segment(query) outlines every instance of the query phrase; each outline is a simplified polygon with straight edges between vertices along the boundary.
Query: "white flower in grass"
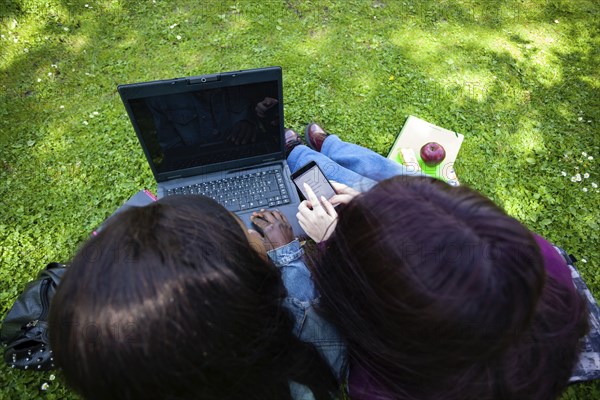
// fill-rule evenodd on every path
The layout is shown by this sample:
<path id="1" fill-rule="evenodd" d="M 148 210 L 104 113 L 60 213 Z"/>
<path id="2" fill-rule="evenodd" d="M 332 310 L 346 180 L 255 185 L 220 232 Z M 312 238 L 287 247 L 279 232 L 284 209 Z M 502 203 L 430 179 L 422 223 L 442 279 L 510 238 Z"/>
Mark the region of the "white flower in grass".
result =
<path id="1" fill-rule="evenodd" d="M 581 121 L 579 122 L 583 121 L 583 117 L 578 117 L 578 121 Z"/>
<path id="2" fill-rule="evenodd" d="M 577 177 L 573 176 L 569 179 L 573 182 L 576 182 L 576 178 Z"/>
<path id="3" fill-rule="evenodd" d="M 23 52 L 24 51 L 26 53 L 30 52 L 29 51 L 29 49 L 28 48 L 24 48 Z"/>
<path id="4" fill-rule="evenodd" d="M 68 27 L 64 27 L 63 29 L 66 33 L 67 31 L 68 33 L 69 29 Z"/>
<path id="5" fill-rule="evenodd" d="M 181 40 L 182 38 L 182 36 L 178 35 L 176 36 L 177 40 Z"/>
<path id="6" fill-rule="evenodd" d="M 41 390 L 44 391 L 45 391 L 49 388 L 49 384 L 45 382 L 41 385 Z"/>
<path id="7" fill-rule="evenodd" d="M 563 176 L 567 176 L 567 173 L 565 171 L 561 171 L 561 175 Z"/>
<path id="8" fill-rule="evenodd" d="M 591 185 L 593 189 L 594 187 L 594 189 L 598 188 L 598 186 L 594 181 Z"/>
<path id="9" fill-rule="evenodd" d="M 582 258 L 581 261 L 583 263 L 587 263 L 587 260 L 584 258 Z"/>
<path id="10" fill-rule="evenodd" d="M 582 187 L 582 191 L 584 192 L 588 192 L 588 189 L 584 187 L 583 189 Z"/>
<path id="11" fill-rule="evenodd" d="M 58 108 L 63 109 L 66 107 L 64 105 L 59 105 L 61 106 Z"/>
<path id="12" fill-rule="evenodd" d="M 169 26 L 171 27 L 168 28 L 173 29 L 177 26 L 179 25 L 176 23 Z"/>
<path id="13" fill-rule="evenodd" d="M 95 111 L 92 113 L 92 114 L 96 116 L 99 115 L 99 112 Z"/>
<path id="14" fill-rule="evenodd" d="M 583 177 L 586 179 L 588 179 L 590 175 L 588 174 L 590 173 L 584 173 Z"/>
<path id="15" fill-rule="evenodd" d="M 56 375 L 52 374 L 49 376 L 49 380 L 51 381 L 55 380 L 55 376 Z"/>
<path id="16" fill-rule="evenodd" d="M 42 81 L 41 77 L 40 79 L 39 77 L 37 80 L 38 83 Z"/>
<path id="17" fill-rule="evenodd" d="M 593 156 L 588 156 L 588 160 L 590 160 L 590 161 L 594 159 Z"/>
<path id="18" fill-rule="evenodd" d="M 582 156 L 586 157 L 587 155 L 587 153 L 585 152 L 580 153 L 582 154 Z"/>
<path id="19" fill-rule="evenodd" d="M 575 175 L 575 180 L 578 182 L 580 182 L 582 179 L 581 175 L 579 173 Z"/>
<path id="20" fill-rule="evenodd" d="M 88 125 L 88 121 L 84 120 L 83 123 L 84 125 Z"/>

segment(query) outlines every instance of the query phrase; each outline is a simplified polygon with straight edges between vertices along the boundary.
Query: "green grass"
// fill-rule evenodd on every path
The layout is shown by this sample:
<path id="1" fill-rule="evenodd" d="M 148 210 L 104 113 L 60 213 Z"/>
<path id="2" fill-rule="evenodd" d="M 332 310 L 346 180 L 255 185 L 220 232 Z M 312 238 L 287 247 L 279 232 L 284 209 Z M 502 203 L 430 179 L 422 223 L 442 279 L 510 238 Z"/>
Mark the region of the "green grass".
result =
<path id="1" fill-rule="evenodd" d="M 409 113 L 466 135 L 456 168 L 460 181 L 482 191 L 531 228 L 579 257 L 581 273 L 595 295 L 600 298 L 600 238 L 599 233 L 600 193 L 591 183 L 600 184 L 600 27 L 600 5 L 596 1 L 522 0 L 459 1 L 401 0 L 351 1 L 224 1 L 220 2 L 95 0 L 41 0 L 0 0 L 0 277 L 0 316 L 4 315 L 20 291 L 47 262 L 68 260 L 78 246 L 108 215 L 141 187 L 156 188 L 116 90 L 116 84 L 275 65 L 284 67 L 285 125 L 297 129 L 313 119 L 345 139 L 385 154 Z M 2 365 L 0 372 L 0 399 L 73 397 L 58 379 L 50 381 L 50 375 L 13 371 Z M 600 399 L 599 383 L 571 386 L 564 399 Z M 582 176 L 580 183 L 569 180 L 579 172 Z M 40 389 L 44 382 L 50 383 L 46 391 Z"/>

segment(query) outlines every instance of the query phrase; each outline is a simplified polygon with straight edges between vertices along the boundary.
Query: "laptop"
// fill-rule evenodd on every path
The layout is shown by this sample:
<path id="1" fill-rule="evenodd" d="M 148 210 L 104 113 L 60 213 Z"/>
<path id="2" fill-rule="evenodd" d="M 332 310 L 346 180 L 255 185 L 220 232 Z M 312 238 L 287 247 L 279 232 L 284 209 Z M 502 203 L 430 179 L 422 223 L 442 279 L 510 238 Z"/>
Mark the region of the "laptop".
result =
<path id="1" fill-rule="evenodd" d="M 157 197 L 186 194 L 200 194 L 213 198 L 242 219 L 251 228 L 251 213 L 261 209 L 278 209 L 286 215 L 296 235 L 304 234 L 297 221 L 296 214 L 300 199 L 291 179 L 285 155 L 282 73 L 280 66 L 257 69 L 122 85 L 117 87 L 158 186 Z"/>

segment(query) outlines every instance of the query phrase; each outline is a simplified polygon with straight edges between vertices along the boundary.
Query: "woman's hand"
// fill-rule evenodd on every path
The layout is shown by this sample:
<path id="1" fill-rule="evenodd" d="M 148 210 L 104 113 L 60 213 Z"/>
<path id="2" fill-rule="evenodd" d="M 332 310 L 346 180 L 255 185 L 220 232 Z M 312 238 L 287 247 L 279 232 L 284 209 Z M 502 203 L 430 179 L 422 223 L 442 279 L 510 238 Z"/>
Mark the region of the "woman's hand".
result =
<path id="1" fill-rule="evenodd" d="M 349 203 L 353 198 L 361 193 L 352 188 L 344 184 L 339 183 L 334 181 L 330 181 L 337 194 L 330 198 L 329 201 L 332 205 L 345 204 Z"/>
<path id="2" fill-rule="evenodd" d="M 254 212 L 250 218 L 252 222 L 260 231 L 264 239 L 264 244 L 267 251 L 269 251 L 285 245 L 291 242 L 295 239 L 292 228 L 287 219 L 282 213 L 276 210 L 274 211 L 265 211 L 264 209 L 259 212 Z"/>
<path id="3" fill-rule="evenodd" d="M 298 208 L 299 211 L 296 215 L 300 225 L 310 238 L 318 243 L 327 239 L 331 234 L 335 228 L 337 221 L 337 213 L 331 203 L 322 196 L 320 202 L 308 184 L 304 183 L 304 187 L 309 199 L 301 202 Z"/>

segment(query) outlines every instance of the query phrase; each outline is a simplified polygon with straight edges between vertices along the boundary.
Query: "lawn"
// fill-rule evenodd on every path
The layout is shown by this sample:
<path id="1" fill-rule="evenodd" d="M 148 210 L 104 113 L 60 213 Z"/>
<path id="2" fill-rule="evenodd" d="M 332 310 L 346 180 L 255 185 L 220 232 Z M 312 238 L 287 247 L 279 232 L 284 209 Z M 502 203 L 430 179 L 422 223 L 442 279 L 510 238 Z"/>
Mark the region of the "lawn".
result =
<path id="1" fill-rule="evenodd" d="M 284 68 L 285 125 L 299 130 L 312 119 L 343 138 L 386 154 L 406 117 L 411 114 L 466 135 L 455 169 L 462 183 L 478 189 L 535 231 L 567 249 L 579 259 L 578 268 L 595 295 L 600 299 L 600 167 L 600 3 L 594 0 L 484 0 L 254 1 L 0 0 L 0 316 L 4 315 L 25 284 L 49 261 L 67 261 L 81 243 L 107 216 L 140 188 L 156 186 L 116 90 L 118 84 L 275 65 Z M 4 365 L 0 367 L 0 399 L 43 398 L 75 398 L 57 376 L 11 370 Z M 571 386 L 563 399 L 600 399 L 600 383 Z"/>

